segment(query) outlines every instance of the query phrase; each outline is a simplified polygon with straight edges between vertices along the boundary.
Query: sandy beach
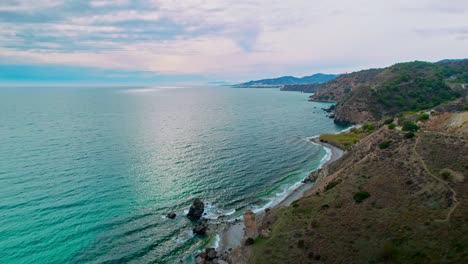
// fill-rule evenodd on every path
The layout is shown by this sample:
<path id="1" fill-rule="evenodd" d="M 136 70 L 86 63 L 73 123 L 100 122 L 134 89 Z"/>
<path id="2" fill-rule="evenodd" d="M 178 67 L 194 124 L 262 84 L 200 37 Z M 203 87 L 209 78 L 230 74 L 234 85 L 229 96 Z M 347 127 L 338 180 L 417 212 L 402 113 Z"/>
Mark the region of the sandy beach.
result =
<path id="1" fill-rule="evenodd" d="M 231 223 L 220 225 L 220 230 L 218 231 L 220 236 L 220 240 L 219 247 L 216 249 L 221 252 L 229 251 L 240 245 L 244 236 L 244 223 L 240 220 L 233 223 Z M 314 182 L 300 182 L 294 190 L 282 199 L 271 205 L 271 207 L 274 208 L 281 206 L 287 206 L 296 200 L 300 199 L 304 194 L 314 186 Z M 326 148 L 329 153 L 329 157 L 319 168 L 326 166 L 342 157 L 344 153 L 344 151 L 336 147 L 326 143 L 320 141 L 318 137 L 308 139 L 315 144 L 318 144 Z M 257 213 L 257 217 L 262 218 L 263 212 Z"/>

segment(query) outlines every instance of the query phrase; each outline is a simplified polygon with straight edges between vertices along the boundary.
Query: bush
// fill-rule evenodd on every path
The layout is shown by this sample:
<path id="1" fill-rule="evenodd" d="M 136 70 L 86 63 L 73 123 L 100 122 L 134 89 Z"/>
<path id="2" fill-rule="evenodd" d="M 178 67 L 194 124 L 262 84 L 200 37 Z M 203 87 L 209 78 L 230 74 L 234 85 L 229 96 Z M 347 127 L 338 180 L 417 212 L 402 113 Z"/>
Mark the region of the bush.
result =
<path id="1" fill-rule="evenodd" d="M 385 141 L 379 144 L 379 148 L 381 149 L 385 149 L 389 147 L 391 142 L 387 140 L 388 141 Z"/>
<path id="2" fill-rule="evenodd" d="M 419 130 L 419 126 L 414 123 L 415 122 L 409 121 L 408 120 L 403 122 L 403 126 L 402 130 L 404 131 L 408 131 L 415 132 Z"/>
<path id="3" fill-rule="evenodd" d="M 419 115 L 417 119 L 419 121 L 424 121 L 428 120 L 430 116 L 428 115 L 430 114 L 424 113 L 420 115 Z"/>
<path id="4" fill-rule="evenodd" d="M 385 120 L 384 123 L 384 124 L 389 125 L 387 124 L 392 124 L 394 120 L 393 118 L 389 118 Z"/>
<path id="5" fill-rule="evenodd" d="M 364 191 L 362 191 L 355 193 L 353 196 L 353 197 L 356 203 L 360 203 L 369 197 L 370 197 L 370 194 L 368 192 Z"/>
<path id="6" fill-rule="evenodd" d="M 375 126 L 374 128 L 373 124 L 369 123 L 365 123 L 362 127 L 363 130 L 368 132 L 371 133 L 374 131 L 375 131 Z"/>
<path id="7" fill-rule="evenodd" d="M 451 175 L 450 171 L 446 170 L 442 170 L 441 175 L 443 179 L 447 181 L 447 180 L 451 179 Z"/>
<path id="8" fill-rule="evenodd" d="M 325 187 L 326 192 L 327 191 L 331 189 L 343 181 L 340 179 L 337 180 L 333 181 L 328 183 Z"/>
<path id="9" fill-rule="evenodd" d="M 396 126 L 396 124 L 392 123 L 388 125 L 389 130 L 390 129 L 394 129 Z"/>
<path id="10" fill-rule="evenodd" d="M 414 137 L 416 135 L 412 132 L 409 132 L 405 133 L 404 137 L 405 135 L 405 138 L 409 139 Z"/>
<path id="11" fill-rule="evenodd" d="M 292 202 L 292 207 L 295 208 L 299 207 L 298 200 L 296 200 Z"/>

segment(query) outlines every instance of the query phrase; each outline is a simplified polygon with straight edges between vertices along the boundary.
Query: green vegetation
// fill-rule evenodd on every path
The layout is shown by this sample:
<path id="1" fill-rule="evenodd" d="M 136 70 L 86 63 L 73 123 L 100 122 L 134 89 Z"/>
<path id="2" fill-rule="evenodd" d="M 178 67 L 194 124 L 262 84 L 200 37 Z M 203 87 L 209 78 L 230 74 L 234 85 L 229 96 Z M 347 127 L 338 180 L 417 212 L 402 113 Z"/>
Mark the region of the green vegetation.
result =
<path id="1" fill-rule="evenodd" d="M 339 179 L 328 183 L 325 187 L 326 192 L 327 191 L 331 189 L 342 182 L 342 181 L 343 180 Z"/>
<path id="2" fill-rule="evenodd" d="M 341 149 L 345 150 L 349 149 L 352 145 L 356 143 L 363 138 L 367 136 L 367 134 L 362 128 L 360 129 L 354 129 L 348 132 L 346 132 L 338 134 L 322 134 L 320 137 L 320 141 L 323 142 L 328 143 Z"/>
<path id="3" fill-rule="evenodd" d="M 425 121 L 429 119 L 430 115 L 426 113 L 422 113 L 424 114 L 420 114 L 417 119 L 419 121 Z"/>
<path id="4" fill-rule="evenodd" d="M 375 131 L 375 128 L 373 124 L 371 123 L 365 123 L 364 125 L 363 123 L 362 129 L 364 132 L 371 133 Z"/>
<path id="5" fill-rule="evenodd" d="M 397 124 L 392 123 L 388 125 L 388 128 L 391 129 L 395 129 L 396 125 Z"/>
<path id="6" fill-rule="evenodd" d="M 414 137 L 415 136 L 414 132 L 410 132 L 412 131 L 405 133 L 405 138 L 409 139 Z"/>
<path id="7" fill-rule="evenodd" d="M 405 131 L 409 131 L 414 132 L 418 131 L 420 127 L 413 122 L 411 121 L 407 120 L 403 122 L 403 125 L 402 130 Z"/>
<path id="8" fill-rule="evenodd" d="M 388 125 L 393 123 L 394 119 L 395 118 L 387 118 L 386 120 L 385 118 L 384 124 Z"/>
<path id="9" fill-rule="evenodd" d="M 391 141 L 386 140 L 379 144 L 379 148 L 381 149 L 385 149 L 389 147 L 391 142 Z"/>
<path id="10" fill-rule="evenodd" d="M 445 79 L 450 77 L 451 72 L 445 67 L 438 64 L 423 62 L 410 62 L 397 64 L 388 68 L 392 77 L 383 82 L 380 88 L 373 91 L 378 102 L 394 113 L 404 111 L 417 111 L 431 108 L 447 101 L 453 100 L 460 96 L 457 92 L 451 90 L 449 86 L 445 83 Z"/>
<path id="11" fill-rule="evenodd" d="M 361 192 L 358 192 L 353 195 L 353 199 L 354 199 L 356 203 L 360 203 L 364 201 L 366 199 L 370 197 L 370 194 L 368 192 L 364 191 L 359 191 Z"/>
<path id="12" fill-rule="evenodd" d="M 445 170 L 442 170 L 440 174 L 441 176 L 445 181 L 450 180 L 452 175 L 451 175 L 450 171 L 443 169 Z"/>

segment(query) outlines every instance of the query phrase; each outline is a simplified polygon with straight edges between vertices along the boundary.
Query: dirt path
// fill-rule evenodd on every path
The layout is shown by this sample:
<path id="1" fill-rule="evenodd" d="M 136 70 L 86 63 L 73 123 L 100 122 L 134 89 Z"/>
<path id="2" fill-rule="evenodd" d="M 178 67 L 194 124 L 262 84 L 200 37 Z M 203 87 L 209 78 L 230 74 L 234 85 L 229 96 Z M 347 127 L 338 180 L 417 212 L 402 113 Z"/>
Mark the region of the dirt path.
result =
<path id="1" fill-rule="evenodd" d="M 427 166 L 425 162 L 419 154 L 416 149 L 419 139 L 420 138 L 416 137 L 414 146 L 413 147 L 413 151 L 418 160 L 422 165 L 425 171 L 434 179 L 439 182 L 443 184 L 452 192 L 453 202 L 452 206 L 449 210 L 445 219 L 437 219 L 434 221 L 441 222 L 446 222 L 450 221 L 451 216 L 454 211 L 458 205 L 459 203 L 458 199 L 457 198 L 457 192 L 450 186 L 448 182 L 445 181 L 431 173 Z"/>

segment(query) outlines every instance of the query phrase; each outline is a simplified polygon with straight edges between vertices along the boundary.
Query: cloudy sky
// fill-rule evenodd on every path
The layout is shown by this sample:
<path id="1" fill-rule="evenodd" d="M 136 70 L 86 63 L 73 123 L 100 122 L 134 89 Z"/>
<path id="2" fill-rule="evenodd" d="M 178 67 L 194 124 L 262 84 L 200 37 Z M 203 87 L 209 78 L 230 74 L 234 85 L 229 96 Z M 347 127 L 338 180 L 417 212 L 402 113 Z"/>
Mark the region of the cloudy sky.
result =
<path id="1" fill-rule="evenodd" d="M 435 61 L 446 58 L 468 58 L 468 0 L 280 0 L 234 0 L 207 1 L 192 0 L 0 0 L 0 82 L 40 81 L 139 82 L 195 82 L 226 81 L 234 82 L 283 75 L 303 76 L 318 72 L 339 73 L 374 67 L 388 66 L 396 62 L 418 60 Z"/>

